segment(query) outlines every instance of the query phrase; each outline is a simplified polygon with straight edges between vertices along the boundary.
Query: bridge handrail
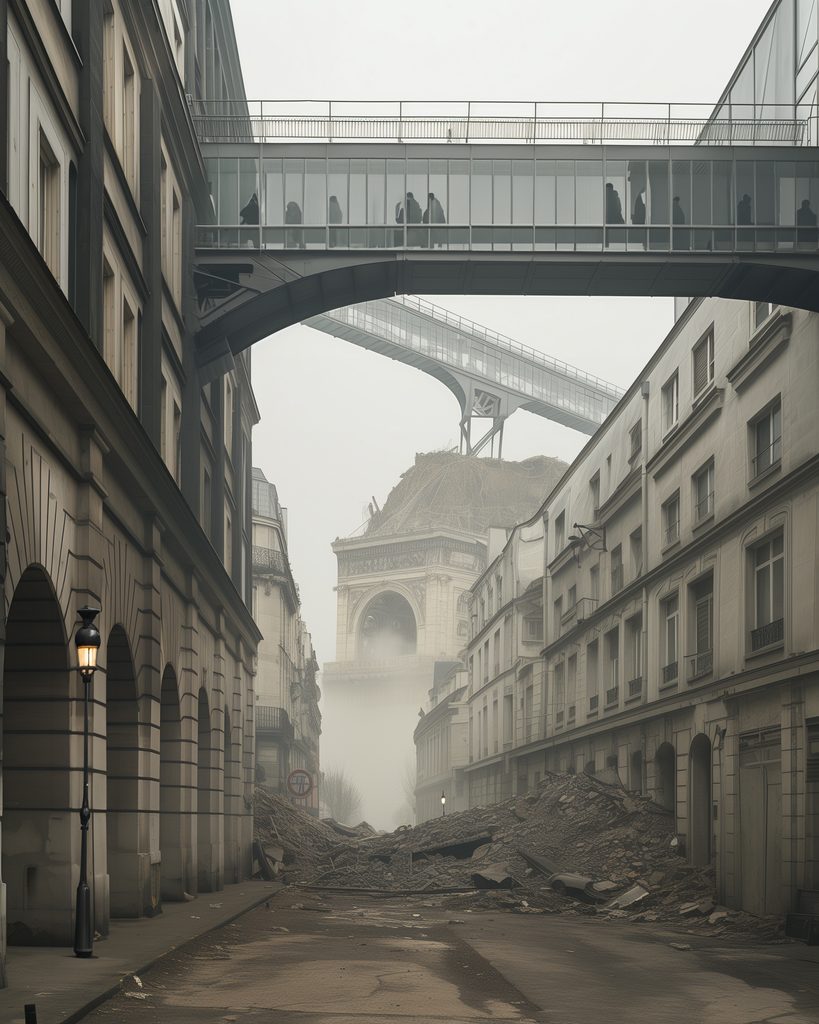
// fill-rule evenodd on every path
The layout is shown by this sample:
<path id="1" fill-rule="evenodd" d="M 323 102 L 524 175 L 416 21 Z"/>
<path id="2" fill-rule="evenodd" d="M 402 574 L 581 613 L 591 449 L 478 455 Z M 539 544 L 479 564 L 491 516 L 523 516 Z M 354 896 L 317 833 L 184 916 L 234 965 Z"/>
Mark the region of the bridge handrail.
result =
<path id="1" fill-rule="evenodd" d="M 601 143 L 613 141 L 642 142 L 653 146 L 676 143 L 727 144 L 746 142 L 799 145 L 806 139 L 807 120 L 796 117 L 795 104 L 727 104 L 715 116 L 713 104 L 532 101 L 528 102 L 426 101 L 199 100 L 188 97 L 192 116 L 201 140 L 259 143 L 274 139 L 346 140 L 442 141 L 463 143 L 490 140 L 520 143 L 564 142 Z"/>

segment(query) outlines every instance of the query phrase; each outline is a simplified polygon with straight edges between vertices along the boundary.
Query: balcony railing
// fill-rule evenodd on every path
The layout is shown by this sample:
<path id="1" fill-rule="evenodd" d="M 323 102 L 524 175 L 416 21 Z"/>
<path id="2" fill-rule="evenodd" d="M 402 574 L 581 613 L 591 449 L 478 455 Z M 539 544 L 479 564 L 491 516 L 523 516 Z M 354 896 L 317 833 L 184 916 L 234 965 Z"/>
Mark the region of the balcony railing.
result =
<path id="1" fill-rule="evenodd" d="M 281 733 L 284 738 L 292 741 L 294 736 L 294 728 L 285 709 L 280 707 L 261 706 L 257 705 L 255 709 L 255 726 L 257 732 L 264 731 L 264 732 Z"/>
<path id="2" fill-rule="evenodd" d="M 642 676 L 638 676 L 628 681 L 628 696 L 631 698 L 641 695 L 643 683 Z"/>
<path id="3" fill-rule="evenodd" d="M 585 597 L 578 600 L 575 607 L 576 613 L 576 618 L 577 622 L 583 621 L 591 616 L 597 608 L 599 602 L 597 598 L 589 597 Z"/>
<path id="4" fill-rule="evenodd" d="M 595 694 L 589 697 L 589 711 L 594 712 L 598 710 L 599 704 L 599 695 Z"/>
<path id="5" fill-rule="evenodd" d="M 562 614 L 560 618 L 561 625 L 565 625 L 571 621 L 575 616 L 578 608 L 577 601 L 568 607 Z"/>
<path id="6" fill-rule="evenodd" d="M 576 705 L 571 705 L 568 709 L 568 722 L 571 723 L 575 721 L 576 715 Z"/>
<path id="7" fill-rule="evenodd" d="M 696 503 L 695 508 L 695 516 L 697 523 L 707 518 L 713 513 L 714 507 L 714 491 L 711 491 Z"/>
<path id="8" fill-rule="evenodd" d="M 662 685 L 668 685 L 678 680 L 679 673 L 679 665 L 678 661 L 674 661 L 662 667 Z"/>
<path id="9" fill-rule="evenodd" d="M 679 519 L 668 524 L 665 530 L 665 546 L 668 546 L 679 541 Z"/>
<path id="10" fill-rule="evenodd" d="M 619 565 L 611 570 L 611 592 L 612 596 L 618 593 L 623 587 L 623 566 Z"/>
<path id="11" fill-rule="evenodd" d="M 610 687 L 606 692 L 606 700 L 605 704 L 606 708 L 616 705 L 619 701 L 619 686 Z"/>
<path id="12" fill-rule="evenodd" d="M 695 680 L 710 673 L 713 667 L 713 651 L 709 649 L 688 656 L 689 670 L 689 681 Z"/>
<path id="13" fill-rule="evenodd" d="M 565 711 L 561 710 L 556 713 L 556 727 L 562 727 L 564 723 L 564 712 Z"/>
<path id="14" fill-rule="evenodd" d="M 253 545 L 251 550 L 253 571 L 270 572 L 286 578 L 290 575 L 287 557 L 280 551 L 263 546 Z"/>
<path id="15" fill-rule="evenodd" d="M 784 636 L 784 619 L 780 618 L 751 631 L 751 648 L 752 652 L 756 652 L 770 646 L 782 643 Z"/>
<path id="16" fill-rule="evenodd" d="M 777 437 L 770 445 L 763 449 L 759 450 L 752 460 L 752 478 L 756 478 L 769 469 L 778 464 L 781 460 L 781 437 Z"/>

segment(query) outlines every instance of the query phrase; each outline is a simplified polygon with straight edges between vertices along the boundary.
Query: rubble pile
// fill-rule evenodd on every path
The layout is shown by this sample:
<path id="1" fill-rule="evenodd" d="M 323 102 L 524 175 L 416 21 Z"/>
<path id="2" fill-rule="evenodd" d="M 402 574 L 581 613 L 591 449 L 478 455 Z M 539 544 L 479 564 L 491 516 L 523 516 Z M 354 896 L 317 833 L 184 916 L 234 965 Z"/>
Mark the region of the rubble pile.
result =
<path id="1" fill-rule="evenodd" d="M 474 808 L 385 834 L 374 834 L 367 826 L 351 829 L 307 818 L 284 801 L 267 796 L 261 813 L 257 802 L 257 838 L 262 838 L 265 813 L 286 847 L 284 879 L 329 890 L 419 894 L 458 909 L 507 908 L 520 913 L 568 912 L 635 921 L 663 922 L 710 934 L 740 930 L 773 940 L 781 934 L 779 922 L 760 920 L 716 905 L 713 868 L 694 868 L 686 862 L 674 830 L 673 816 L 646 798 L 627 792 L 619 785 L 588 775 L 549 774 L 532 793 L 491 806 Z"/>

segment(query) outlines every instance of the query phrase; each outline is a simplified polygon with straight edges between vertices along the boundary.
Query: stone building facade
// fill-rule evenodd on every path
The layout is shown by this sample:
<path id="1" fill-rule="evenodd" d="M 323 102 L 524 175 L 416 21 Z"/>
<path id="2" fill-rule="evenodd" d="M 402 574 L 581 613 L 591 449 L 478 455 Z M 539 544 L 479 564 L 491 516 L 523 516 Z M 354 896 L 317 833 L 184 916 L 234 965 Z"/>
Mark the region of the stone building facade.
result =
<path id="1" fill-rule="evenodd" d="M 259 644 L 256 683 L 256 782 L 270 791 L 286 797 L 313 814 L 318 814 L 320 793 L 319 739 L 321 732 L 320 692 L 317 681 L 318 666 L 309 633 L 300 613 L 300 599 L 289 562 L 287 542 L 287 510 L 280 505 L 276 487 L 267 481 L 262 471 L 254 467 L 252 471 L 253 503 L 252 565 L 253 571 L 253 614 L 264 638 Z M 287 782 L 290 772 L 300 768 L 310 774 L 313 785 L 308 795 L 301 799 L 288 791 Z"/>
<path id="2" fill-rule="evenodd" d="M 250 431 L 258 416 L 250 386 L 249 359 L 242 357 L 220 382 L 200 387 L 192 342 L 197 324 L 192 272 L 193 225 L 209 215 L 208 187 L 185 95 L 244 95 L 227 0 L 91 3 L 11 0 L 0 3 L 0 412 L 4 614 L 2 619 L 3 807 L 0 936 L 12 943 L 71 945 L 79 861 L 83 718 L 72 640 L 79 605 L 98 605 L 102 646 L 92 692 L 90 873 L 96 929 L 105 934 L 110 918 L 157 914 L 163 902 L 218 889 L 247 875 L 250 864 L 255 649 L 260 636 L 250 614 Z"/>

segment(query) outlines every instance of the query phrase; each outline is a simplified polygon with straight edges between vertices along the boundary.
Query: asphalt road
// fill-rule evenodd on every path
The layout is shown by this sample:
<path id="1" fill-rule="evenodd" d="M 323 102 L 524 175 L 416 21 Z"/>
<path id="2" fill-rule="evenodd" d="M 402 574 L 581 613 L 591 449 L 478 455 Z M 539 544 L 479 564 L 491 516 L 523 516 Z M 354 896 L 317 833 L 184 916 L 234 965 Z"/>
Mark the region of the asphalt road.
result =
<path id="1" fill-rule="evenodd" d="M 456 912 L 424 905 L 423 899 L 384 901 L 333 897 L 328 910 L 294 909 L 292 905 L 309 901 L 287 890 L 256 911 L 170 955 L 138 982 L 129 981 L 121 994 L 86 1017 L 89 1024 L 229 1024 L 470 1024 L 481 1021 L 563 1024 L 631 1024 L 647 1021 L 663 1024 L 815 1024 L 819 1021 L 819 949 L 799 945 L 755 946 L 705 940 L 644 925 L 628 925 L 578 917 Z M 673 949 L 671 942 L 689 945 L 690 949 Z"/>

